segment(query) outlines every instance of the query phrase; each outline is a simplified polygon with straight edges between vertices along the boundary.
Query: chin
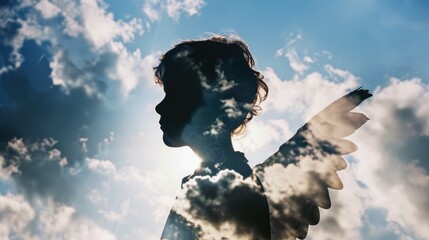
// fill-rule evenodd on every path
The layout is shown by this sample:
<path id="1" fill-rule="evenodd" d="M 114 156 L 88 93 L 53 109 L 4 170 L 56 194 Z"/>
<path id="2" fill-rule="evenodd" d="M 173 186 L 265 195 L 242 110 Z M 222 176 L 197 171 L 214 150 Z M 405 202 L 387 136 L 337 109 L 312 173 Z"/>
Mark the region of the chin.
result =
<path id="1" fill-rule="evenodd" d="M 163 142 L 164 142 L 166 146 L 171 147 L 182 147 L 186 145 L 187 144 L 184 144 L 182 140 L 174 138 L 172 138 L 168 137 L 165 133 L 163 136 Z"/>

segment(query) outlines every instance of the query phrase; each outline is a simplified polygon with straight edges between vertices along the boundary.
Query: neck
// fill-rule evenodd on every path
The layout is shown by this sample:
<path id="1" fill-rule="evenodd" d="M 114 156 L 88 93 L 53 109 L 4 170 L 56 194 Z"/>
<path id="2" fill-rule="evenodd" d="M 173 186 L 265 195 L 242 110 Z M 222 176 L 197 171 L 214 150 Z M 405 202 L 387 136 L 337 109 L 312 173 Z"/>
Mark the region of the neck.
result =
<path id="1" fill-rule="evenodd" d="M 200 168 L 196 169 L 193 175 L 208 175 L 215 176 L 219 171 L 227 169 L 232 170 L 246 178 L 252 175 L 252 171 L 248 164 L 247 165 L 247 160 L 242 153 L 237 154 L 234 150 L 230 136 L 222 138 L 218 136 L 216 139 L 212 139 L 209 141 L 201 141 L 196 144 L 190 146 L 193 151 L 200 156 L 202 160 Z"/>
<path id="2" fill-rule="evenodd" d="M 229 156 L 235 152 L 230 135 L 223 135 L 211 136 L 205 135 L 204 139 L 200 139 L 189 145 L 194 152 L 200 156 L 201 160 L 201 166 L 212 165 L 227 160 L 227 156 Z"/>

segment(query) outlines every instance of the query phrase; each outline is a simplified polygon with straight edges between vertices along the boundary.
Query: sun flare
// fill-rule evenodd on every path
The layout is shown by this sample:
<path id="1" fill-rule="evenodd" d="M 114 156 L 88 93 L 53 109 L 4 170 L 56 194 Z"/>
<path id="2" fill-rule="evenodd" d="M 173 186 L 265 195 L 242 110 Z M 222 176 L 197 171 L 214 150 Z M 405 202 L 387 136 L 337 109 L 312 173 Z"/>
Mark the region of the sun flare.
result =
<path id="1" fill-rule="evenodd" d="M 184 148 L 180 153 L 179 160 L 180 168 L 181 168 L 186 171 L 192 172 L 193 171 L 200 166 L 201 160 L 202 159 L 189 148 Z"/>

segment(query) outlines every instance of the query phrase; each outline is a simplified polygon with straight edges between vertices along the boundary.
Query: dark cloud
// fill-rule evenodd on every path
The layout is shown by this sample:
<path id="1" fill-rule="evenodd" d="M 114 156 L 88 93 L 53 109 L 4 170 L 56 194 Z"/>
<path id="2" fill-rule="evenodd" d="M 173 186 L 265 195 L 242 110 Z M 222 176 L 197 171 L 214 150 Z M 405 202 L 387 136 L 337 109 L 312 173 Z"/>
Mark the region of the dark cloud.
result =
<path id="1" fill-rule="evenodd" d="M 72 182 L 68 180 L 71 176 L 68 168 L 64 168 L 67 164 L 67 158 L 63 156 L 59 150 L 55 148 L 56 140 L 46 138 L 33 142 L 25 141 L 15 138 L 8 142 L 6 147 L 0 154 L 6 160 L 2 168 L 12 168 L 17 170 L 11 174 L 17 183 L 22 186 L 26 194 L 31 198 L 36 195 L 41 195 L 50 196 L 65 203 L 69 201 L 74 192 Z"/>
<path id="2" fill-rule="evenodd" d="M 223 170 L 213 177 L 205 176 L 193 178 L 183 186 L 182 195 L 179 195 L 177 205 L 172 209 L 200 229 L 199 233 L 202 237 L 215 236 L 222 236 L 232 238 L 243 237 L 251 239 L 260 239 L 265 233 L 260 231 L 264 230 L 263 224 L 267 222 L 264 218 L 267 209 L 265 197 L 261 192 L 260 186 L 249 178 L 244 181 L 242 176 L 235 172 L 230 170 Z M 180 206 L 188 206 L 183 208 Z"/>
<path id="3" fill-rule="evenodd" d="M 81 147 L 80 138 L 91 138 L 90 144 L 93 140 L 97 143 L 103 139 L 98 136 L 91 135 L 92 127 L 97 124 L 96 118 L 104 104 L 97 98 L 90 97 L 81 89 L 75 90 L 68 95 L 63 93 L 56 87 L 43 91 L 36 91 L 31 85 L 27 77 L 23 72 L 15 71 L 2 76 L 1 84 L 3 92 L 8 98 L 8 103 L 3 105 L 0 109 L 0 126 L 1 136 L 0 141 L 5 144 L 14 137 L 34 140 L 49 137 L 53 138 L 59 141 L 58 146 L 69 159 L 72 164 L 83 157 L 83 153 Z M 95 149 L 91 146 L 89 154 L 94 154 Z"/>
<path id="4" fill-rule="evenodd" d="M 410 163 L 416 161 L 417 165 L 423 168 L 429 173 L 429 161 L 427 161 L 429 154 L 429 135 L 424 134 L 427 123 L 427 117 L 418 115 L 416 107 L 410 107 L 394 109 L 392 111 L 392 119 L 387 122 L 389 129 L 397 129 L 399 131 L 387 132 L 386 140 L 386 148 L 391 150 L 392 157 L 398 158 L 402 161 Z"/>

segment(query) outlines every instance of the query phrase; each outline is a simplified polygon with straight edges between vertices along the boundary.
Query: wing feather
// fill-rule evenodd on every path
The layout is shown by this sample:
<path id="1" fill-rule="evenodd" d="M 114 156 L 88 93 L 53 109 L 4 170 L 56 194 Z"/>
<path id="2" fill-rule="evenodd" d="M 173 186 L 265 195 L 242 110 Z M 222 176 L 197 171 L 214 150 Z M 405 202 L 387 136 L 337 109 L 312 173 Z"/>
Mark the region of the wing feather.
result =
<path id="1" fill-rule="evenodd" d="M 308 226 L 317 224 L 320 218 L 319 207 L 327 209 L 331 206 L 328 188 L 337 189 L 343 189 L 343 184 L 336 171 L 347 168 L 347 164 L 342 155 L 348 154 L 357 150 L 357 146 L 352 142 L 343 138 L 350 135 L 369 120 L 363 113 L 350 112 L 363 101 L 373 95 L 367 90 L 359 88 L 333 102 L 316 115 L 302 127 L 297 132 L 290 140 L 280 146 L 279 150 L 261 164 L 254 167 L 254 172 L 262 182 L 270 204 L 272 232 L 273 239 L 286 239 L 305 238 L 308 231 Z"/>

